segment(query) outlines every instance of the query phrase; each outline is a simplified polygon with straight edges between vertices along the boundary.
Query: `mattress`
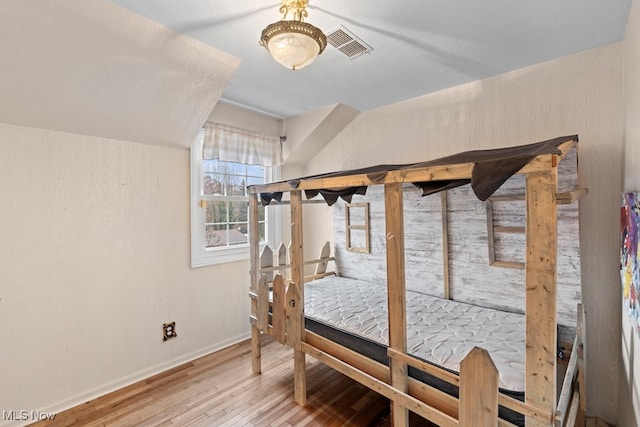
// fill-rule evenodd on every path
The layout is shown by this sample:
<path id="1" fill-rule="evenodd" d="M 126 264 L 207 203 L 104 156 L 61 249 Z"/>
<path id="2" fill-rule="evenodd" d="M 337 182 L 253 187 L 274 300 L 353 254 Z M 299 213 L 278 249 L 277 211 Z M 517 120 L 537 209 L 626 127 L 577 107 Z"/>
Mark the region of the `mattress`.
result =
<path id="1" fill-rule="evenodd" d="M 407 290 L 406 312 L 407 316 L 407 352 L 416 357 L 457 373 L 462 360 L 475 345 L 488 351 L 499 372 L 499 388 L 518 394 L 524 392 L 525 370 L 525 315 L 491 309 L 435 297 Z M 330 276 L 319 280 L 307 283 L 304 290 L 306 327 L 321 333 L 333 330 L 360 340 L 355 345 L 351 339 L 351 346 L 366 346 L 366 342 L 377 344 L 384 351 L 388 343 L 387 293 L 386 284 L 378 284 L 341 277 Z M 365 353 L 375 351 L 364 348 L 357 348 Z"/>

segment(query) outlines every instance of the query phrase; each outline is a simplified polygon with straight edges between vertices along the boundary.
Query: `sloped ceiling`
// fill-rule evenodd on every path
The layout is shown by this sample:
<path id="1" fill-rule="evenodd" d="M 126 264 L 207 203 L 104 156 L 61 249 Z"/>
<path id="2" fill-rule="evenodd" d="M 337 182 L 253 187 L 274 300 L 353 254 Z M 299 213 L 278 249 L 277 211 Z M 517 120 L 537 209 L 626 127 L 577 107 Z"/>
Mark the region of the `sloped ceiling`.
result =
<path id="1" fill-rule="evenodd" d="M 262 29 L 269 24 L 280 19 L 278 0 L 110 0 L 135 12 L 240 58 L 242 63 L 222 95 L 225 100 L 284 118 L 295 116 L 338 103 L 363 111 L 400 101 L 622 40 L 630 10 L 631 0 L 405 0 L 310 0 L 307 21 L 327 33 L 338 26 L 345 26 L 373 48 L 372 52 L 350 60 L 333 46 L 328 46 L 315 62 L 302 70 L 292 71 L 278 65 L 258 43 Z"/>
<path id="2" fill-rule="evenodd" d="M 1 0 L 0 5 L 0 122 L 165 146 L 188 146 L 210 113 L 239 64 L 238 59 L 213 47 L 177 33 L 161 25 L 119 7 L 105 0 Z"/>

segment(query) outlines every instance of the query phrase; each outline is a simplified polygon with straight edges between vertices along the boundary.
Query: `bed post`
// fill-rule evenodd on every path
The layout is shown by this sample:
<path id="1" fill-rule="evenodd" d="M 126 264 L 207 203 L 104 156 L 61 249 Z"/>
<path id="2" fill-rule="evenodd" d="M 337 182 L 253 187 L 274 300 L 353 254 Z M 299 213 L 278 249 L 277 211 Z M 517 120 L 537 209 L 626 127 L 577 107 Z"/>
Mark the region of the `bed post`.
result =
<path id="1" fill-rule="evenodd" d="M 304 340 L 304 273 L 303 240 L 302 196 L 300 190 L 295 190 L 290 192 L 291 206 L 291 237 L 292 241 L 291 250 L 291 278 L 292 282 L 289 287 L 293 287 L 294 294 L 298 296 L 298 301 L 293 304 L 292 316 L 291 320 L 292 330 L 287 329 L 287 333 L 292 335 L 287 342 L 291 342 L 294 349 L 294 397 L 296 402 L 300 405 L 306 405 L 307 398 L 306 389 L 306 377 L 305 354 L 301 349 L 300 345 Z"/>
<path id="2" fill-rule="evenodd" d="M 526 388 L 525 392 L 526 402 L 550 414 L 555 414 L 556 394 L 556 346 L 557 288 L 556 284 L 557 272 L 557 211 L 556 202 L 557 180 L 557 157 L 549 155 L 548 167 L 545 171 L 529 173 L 526 177 L 526 261 L 525 265 L 526 275 Z M 526 427 L 537 427 L 547 425 L 527 416 Z"/>
<path id="3" fill-rule="evenodd" d="M 406 309 L 404 243 L 403 198 L 402 183 L 392 183 L 384 185 L 385 203 L 387 275 L 389 330 L 389 347 L 406 355 Z M 408 392 L 407 364 L 399 358 L 390 358 L 391 385 L 402 392 Z M 391 401 L 392 423 L 394 427 L 408 426 L 408 409 L 395 401 Z"/>
<path id="4" fill-rule="evenodd" d="M 260 274 L 258 263 L 259 263 L 259 221 L 257 193 L 252 189 L 249 196 L 250 244 L 250 293 L 258 295 L 258 285 Z M 257 374 L 261 373 L 261 332 L 258 323 L 251 322 L 251 329 L 252 371 Z M 258 300 L 255 298 L 251 298 L 251 316 L 257 320 L 258 315 Z"/>

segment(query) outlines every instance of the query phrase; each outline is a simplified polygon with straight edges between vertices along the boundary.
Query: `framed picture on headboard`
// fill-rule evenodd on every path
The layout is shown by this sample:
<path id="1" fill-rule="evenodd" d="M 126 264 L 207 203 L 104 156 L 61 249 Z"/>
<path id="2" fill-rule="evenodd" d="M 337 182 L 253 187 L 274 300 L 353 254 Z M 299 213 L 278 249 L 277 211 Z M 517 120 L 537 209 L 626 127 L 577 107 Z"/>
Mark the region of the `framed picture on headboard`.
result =
<path id="1" fill-rule="evenodd" d="M 623 196 L 623 201 L 621 209 L 621 275 L 623 298 L 623 309 L 629 317 L 634 330 L 640 335 L 640 306 L 638 302 L 638 297 L 640 294 L 640 261 L 638 249 L 638 245 L 640 238 L 640 193 L 625 193 Z"/>

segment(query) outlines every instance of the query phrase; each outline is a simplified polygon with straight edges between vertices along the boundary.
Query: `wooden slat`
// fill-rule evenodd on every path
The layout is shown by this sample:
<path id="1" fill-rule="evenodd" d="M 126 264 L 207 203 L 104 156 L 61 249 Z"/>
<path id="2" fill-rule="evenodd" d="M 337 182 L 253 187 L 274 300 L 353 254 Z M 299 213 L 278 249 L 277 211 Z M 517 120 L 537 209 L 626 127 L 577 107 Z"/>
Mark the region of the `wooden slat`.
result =
<path id="1" fill-rule="evenodd" d="M 578 335 L 576 335 L 573 347 L 567 367 L 560 395 L 558 399 L 557 408 L 555 418 L 555 423 L 556 427 L 564 426 L 564 421 L 570 402 L 573 392 L 573 383 L 577 373 L 578 349 Z"/>
<path id="2" fill-rule="evenodd" d="M 284 344 L 286 340 L 286 287 L 284 279 L 281 275 L 276 275 L 273 282 L 273 292 L 272 315 L 273 335 L 275 340 L 282 344 Z"/>
<path id="3" fill-rule="evenodd" d="M 259 266 L 259 216 L 257 196 L 254 194 L 249 196 L 249 227 L 250 259 L 251 263 L 250 270 L 251 277 L 250 290 L 257 293 L 257 285 L 260 277 Z"/>
<path id="4" fill-rule="evenodd" d="M 406 300 L 405 283 L 404 240 L 403 193 L 402 184 L 385 184 L 386 249 L 387 265 L 387 274 L 389 330 L 389 347 L 401 353 L 406 353 Z M 408 391 L 408 374 L 406 362 L 396 359 L 390 359 L 391 379 L 391 385 L 396 389 L 404 393 Z M 408 409 L 398 401 L 392 400 L 392 418 L 394 427 L 402 427 L 408 425 Z"/>
<path id="5" fill-rule="evenodd" d="M 537 421 L 545 425 L 552 425 L 553 413 L 543 411 L 533 406 L 507 395 L 500 393 L 498 399 L 499 405 L 512 410 Z M 500 423 L 502 425 L 502 419 Z"/>
<path id="6" fill-rule="evenodd" d="M 492 228 L 494 228 L 494 232 L 513 233 L 525 234 L 525 227 L 505 226 L 496 226 Z"/>
<path id="7" fill-rule="evenodd" d="M 387 351 L 388 356 L 393 359 L 400 359 L 402 362 L 419 370 L 456 386 L 459 386 L 460 380 L 459 376 L 449 371 L 432 364 L 427 363 L 421 360 L 415 358 L 407 354 L 399 352 L 389 347 Z"/>
<path id="8" fill-rule="evenodd" d="M 557 195 L 557 204 L 570 204 L 580 199 L 588 193 L 588 188 L 578 188 L 567 192 L 559 193 Z"/>
<path id="9" fill-rule="evenodd" d="M 350 225 L 351 219 L 351 215 L 350 204 L 346 204 L 344 210 L 345 214 L 344 219 L 345 217 L 345 242 L 346 248 L 347 250 L 351 250 L 351 229 Z"/>
<path id="10" fill-rule="evenodd" d="M 305 336 L 305 342 L 313 347 L 333 356 L 367 373 L 384 382 L 389 383 L 390 376 L 388 366 L 373 360 L 311 331 L 307 330 Z M 457 403 L 449 406 L 449 410 L 455 408 L 455 413 L 457 416 Z"/>
<path id="11" fill-rule="evenodd" d="M 300 340 L 300 333 L 298 329 L 299 325 L 299 322 L 295 322 L 296 316 L 296 305 L 300 304 L 299 286 L 293 282 L 290 282 L 287 287 L 286 291 L 285 306 L 285 330 L 287 331 L 286 340 L 286 345 L 293 348 L 298 347 Z"/>
<path id="12" fill-rule="evenodd" d="M 451 299 L 450 270 L 449 250 L 448 209 L 448 194 L 446 190 L 441 192 L 441 211 L 442 233 L 443 281 L 443 295 L 445 299 Z"/>
<path id="13" fill-rule="evenodd" d="M 325 277 L 335 275 L 336 273 L 332 271 L 333 272 L 328 272 L 319 274 L 309 275 L 304 277 L 304 283 L 305 283 Z"/>
<path id="14" fill-rule="evenodd" d="M 291 202 L 291 262 L 292 266 L 291 271 L 291 279 L 293 283 L 289 285 L 297 293 L 298 300 L 293 308 L 291 316 L 292 328 L 291 330 L 287 324 L 288 335 L 296 335 L 293 340 L 294 344 L 294 397 L 297 404 L 305 405 L 307 400 L 306 385 L 306 378 L 305 355 L 299 348 L 300 343 L 304 340 L 304 272 L 303 237 L 303 222 L 302 199 L 301 191 L 297 190 L 290 193 Z"/>
<path id="15" fill-rule="evenodd" d="M 259 329 L 263 332 L 267 332 L 267 327 L 269 323 L 269 286 L 265 275 L 262 275 L 258 284 L 258 309 L 257 313 L 258 325 Z"/>
<path id="16" fill-rule="evenodd" d="M 267 245 L 265 245 L 262 250 L 260 256 L 260 269 L 261 275 L 266 275 L 266 281 L 270 283 L 273 279 L 273 274 L 269 271 L 265 270 L 274 266 L 273 261 L 274 261 L 272 249 Z"/>
<path id="17" fill-rule="evenodd" d="M 556 198 L 558 204 L 570 204 L 580 199 L 588 193 L 588 188 L 577 188 L 566 192 L 557 193 Z M 495 195 L 490 197 L 489 200 L 494 201 L 516 201 L 525 200 L 525 194 L 511 194 L 509 195 Z"/>
<path id="18" fill-rule="evenodd" d="M 556 337 L 557 297 L 556 274 L 557 252 L 557 210 L 555 197 L 557 185 L 557 169 L 553 168 L 547 171 L 528 175 L 526 179 L 526 239 L 527 243 L 526 256 L 526 353 L 525 367 L 527 380 L 525 394 L 527 403 L 546 412 L 555 413 L 556 377 Z M 536 427 L 546 425 L 530 418 L 526 418 L 527 427 Z"/>
<path id="19" fill-rule="evenodd" d="M 390 375 L 388 366 L 384 365 L 325 338 L 310 331 L 306 331 L 305 342 L 349 364 L 386 383 L 390 383 Z M 409 393 L 437 409 L 454 418 L 458 417 L 458 400 L 451 396 L 435 388 L 411 378 L 409 378 Z"/>
<path id="20" fill-rule="evenodd" d="M 347 226 L 348 229 L 357 230 L 366 230 L 367 228 L 367 226 L 365 225 L 351 225 L 351 224 Z"/>
<path id="21" fill-rule="evenodd" d="M 498 426 L 498 372 L 488 352 L 475 346 L 471 351 L 462 361 L 460 367 L 460 426 L 481 426 L 485 427 Z"/>
<path id="22" fill-rule="evenodd" d="M 580 403 L 580 408 L 582 412 L 586 412 L 586 397 L 587 393 L 586 384 L 586 362 L 584 358 L 584 347 L 586 342 L 585 315 L 583 304 L 578 304 L 577 313 L 577 336 L 580 336 L 580 341 L 577 346 L 578 363 L 578 380 Z"/>
<path id="23" fill-rule="evenodd" d="M 282 270 L 282 266 L 288 265 L 287 254 L 288 254 L 286 245 L 282 241 L 278 247 L 277 256 L 277 264 L 280 268 L 279 269 L 281 275 L 286 279 L 290 279 L 290 272 L 288 269 L 284 269 L 284 273 Z"/>
<path id="24" fill-rule="evenodd" d="M 398 402 L 400 407 L 407 408 L 421 416 L 434 422 L 443 427 L 459 425 L 457 420 L 417 399 L 358 369 L 306 343 L 302 343 L 300 347 L 308 354 L 325 364 L 388 398 L 393 402 Z M 398 426 L 397 422 L 392 413 L 392 420 L 394 427 Z"/>
<path id="25" fill-rule="evenodd" d="M 572 395 L 571 404 L 568 414 L 566 424 L 567 427 L 571 427 L 576 426 L 576 419 L 578 414 L 579 406 L 580 406 L 579 401 L 580 399 L 576 390 Z"/>
<path id="26" fill-rule="evenodd" d="M 327 241 L 323 246 L 319 258 L 321 261 L 316 265 L 315 274 L 317 275 L 325 273 L 328 265 L 328 259 L 331 253 L 331 249 L 330 242 Z"/>
<path id="27" fill-rule="evenodd" d="M 494 265 L 496 260 L 495 253 L 495 242 L 493 220 L 493 206 L 492 204 L 493 198 L 491 198 L 485 202 L 487 222 L 488 249 L 488 255 L 489 265 Z"/>
<path id="28" fill-rule="evenodd" d="M 289 264 L 277 265 L 279 266 L 265 267 L 264 269 L 260 269 L 260 273 L 268 272 L 286 270 L 291 268 L 293 264 Z M 318 263 L 323 262 L 335 261 L 335 257 L 330 257 L 323 259 L 316 259 L 303 262 L 303 265 L 313 265 Z"/>
<path id="29" fill-rule="evenodd" d="M 525 267 L 525 263 L 518 262 L 514 261 L 507 261 L 495 260 L 489 264 L 492 265 L 490 266 L 507 268 L 520 269 L 524 269 Z"/>
<path id="30" fill-rule="evenodd" d="M 495 195 L 491 196 L 488 200 L 493 201 L 524 201 L 525 199 L 525 195 L 523 194 L 504 194 L 502 195 Z"/>

